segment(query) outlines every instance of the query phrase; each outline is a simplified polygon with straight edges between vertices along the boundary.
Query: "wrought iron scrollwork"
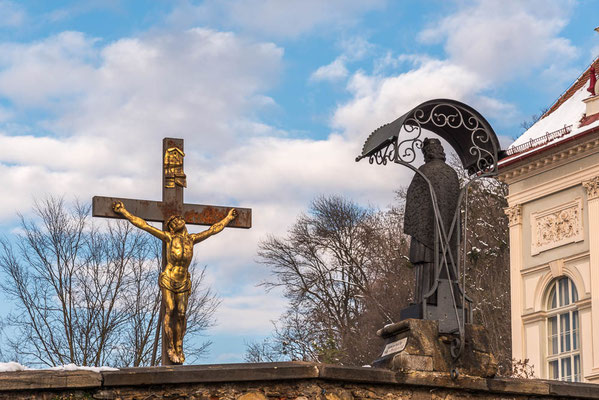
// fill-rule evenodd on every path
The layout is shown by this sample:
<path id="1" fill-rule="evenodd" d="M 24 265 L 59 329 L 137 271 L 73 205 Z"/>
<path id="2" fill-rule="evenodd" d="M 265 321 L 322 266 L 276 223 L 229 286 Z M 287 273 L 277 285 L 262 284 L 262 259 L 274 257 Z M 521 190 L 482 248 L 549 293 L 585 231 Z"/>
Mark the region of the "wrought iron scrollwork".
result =
<path id="1" fill-rule="evenodd" d="M 368 156 L 371 164 L 376 163 L 380 165 L 385 165 L 389 162 L 395 162 L 412 163 L 416 160 L 417 150 L 422 148 L 422 130 L 429 130 L 435 132 L 436 128 L 448 130 L 461 130 L 461 135 L 470 139 L 463 150 L 475 158 L 469 168 L 469 173 L 480 172 L 486 175 L 493 174 L 497 172 L 498 150 L 492 140 L 493 133 L 487 123 L 467 109 L 462 107 L 456 102 L 440 102 L 433 105 L 425 103 L 408 113 L 395 131 L 389 133 L 389 137 L 379 149 Z"/>
<path id="2" fill-rule="evenodd" d="M 391 142 L 390 144 L 373 154 L 369 158 L 369 164 L 373 164 L 375 161 L 377 165 L 386 165 L 388 161 L 393 162 L 395 161 L 396 150 L 396 146 L 395 142 Z"/>

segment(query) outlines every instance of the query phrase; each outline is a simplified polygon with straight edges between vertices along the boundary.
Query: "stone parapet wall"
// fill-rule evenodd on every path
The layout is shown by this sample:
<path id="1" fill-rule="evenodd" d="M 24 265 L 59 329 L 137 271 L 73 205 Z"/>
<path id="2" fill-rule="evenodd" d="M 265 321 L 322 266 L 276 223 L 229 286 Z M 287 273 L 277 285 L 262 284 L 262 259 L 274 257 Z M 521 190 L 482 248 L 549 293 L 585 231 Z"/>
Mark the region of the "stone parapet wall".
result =
<path id="1" fill-rule="evenodd" d="M 411 373 L 397 373 L 386 369 L 346 367 L 312 363 L 293 362 L 289 363 L 238 364 L 194 366 L 176 366 L 145 368 L 131 368 L 99 373 L 87 371 L 28 371 L 0 373 L 0 399 L 33 399 L 66 400 L 84 399 L 123 400 L 185 399 L 190 400 L 307 400 L 410 399 L 414 400 L 439 399 L 599 399 L 599 386 L 592 384 L 568 383 L 553 381 L 498 378 L 489 379 L 461 376 L 454 381 L 446 374 L 429 372 Z"/>

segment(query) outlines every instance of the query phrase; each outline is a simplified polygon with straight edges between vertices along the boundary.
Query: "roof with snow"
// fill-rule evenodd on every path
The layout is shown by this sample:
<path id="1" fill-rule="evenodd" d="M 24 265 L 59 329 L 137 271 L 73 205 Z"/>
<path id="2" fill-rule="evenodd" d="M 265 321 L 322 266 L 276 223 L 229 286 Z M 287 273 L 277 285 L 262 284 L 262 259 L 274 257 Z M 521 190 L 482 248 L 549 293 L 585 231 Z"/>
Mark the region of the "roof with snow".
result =
<path id="1" fill-rule="evenodd" d="M 500 168 L 521 160 L 533 154 L 538 154 L 549 148 L 596 130 L 599 126 L 599 113 L 586 118 L 586 105 L 583 100 L 589 98 L 590 94 L 587 89 L 589 83 L 591 66 L 599 70 L 599 56 L 558 99 L 541 118 L 508 147 L 507 152 L 508 156 L 499 162 Z"/>

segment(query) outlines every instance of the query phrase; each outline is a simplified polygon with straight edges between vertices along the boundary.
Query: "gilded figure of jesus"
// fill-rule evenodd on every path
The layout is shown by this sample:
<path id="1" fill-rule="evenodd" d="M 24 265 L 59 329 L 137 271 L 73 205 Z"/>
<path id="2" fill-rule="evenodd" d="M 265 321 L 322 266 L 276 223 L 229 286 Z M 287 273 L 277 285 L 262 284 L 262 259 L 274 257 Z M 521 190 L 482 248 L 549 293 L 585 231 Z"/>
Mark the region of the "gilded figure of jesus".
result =
<path id="1" fill-rule="evenodd" d="M 203 232 L 192 234 L 188 233 L 184 218 L 178 215 L 170 217 L 165 224 L 167 230 L 163 231 L 150 225 L 144 220 L 132 214 L 126 210 L 122 202 L 118 201 L 113 203 L 113 209 L 115 213 L 120 214 L 137 227 L 144 230 L 163 241 L 166 246 L 166 266 L 159 276 L 159 282 L 165 307 L 165 311 L 163 323 L 167 355 L 173 364 L 182 364 L 185 359 L 182 347 L 183 339 L 186 328 L 186 320 L 185 316 L 191 288 L 191 281 L 188 269 L 193 257 L 193 249 L 194 245 L 221 231 L 233 220 L 237 217 L 236 209 L 231 209 L 226 217 Z"/>

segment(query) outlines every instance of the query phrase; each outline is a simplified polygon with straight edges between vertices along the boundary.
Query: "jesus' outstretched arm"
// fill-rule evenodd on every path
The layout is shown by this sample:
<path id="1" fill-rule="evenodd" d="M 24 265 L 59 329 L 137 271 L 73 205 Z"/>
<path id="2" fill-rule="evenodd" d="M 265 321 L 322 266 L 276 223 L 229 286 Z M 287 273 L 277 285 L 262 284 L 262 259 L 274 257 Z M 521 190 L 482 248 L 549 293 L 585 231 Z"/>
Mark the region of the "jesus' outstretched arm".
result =
<path id="1" fill-rule="evenodd" d="M 161 230 L 154 227 L 150 225 L 144 220 L 128 212 L 121 201 L 117 201 L 113 203 L 113 209 L 115 213 L 120 214 L 128 220 L 134 225 L 139 228 L 149 233 L 163 241 L 166 241 L 168 237 L 166 233 Z"/>
<path id="2" fill-rule="evenodd" d="M 226 217 L 220 221 L 214 224 L 208 229 L 202 232 L 190 235 L 193 239 L 193 243 L 195 244 L 204 240 L 211 236 L 220 232 L 233 220 L 237 217 L 238 213 L 236 209 L 232 208 Z"/>

